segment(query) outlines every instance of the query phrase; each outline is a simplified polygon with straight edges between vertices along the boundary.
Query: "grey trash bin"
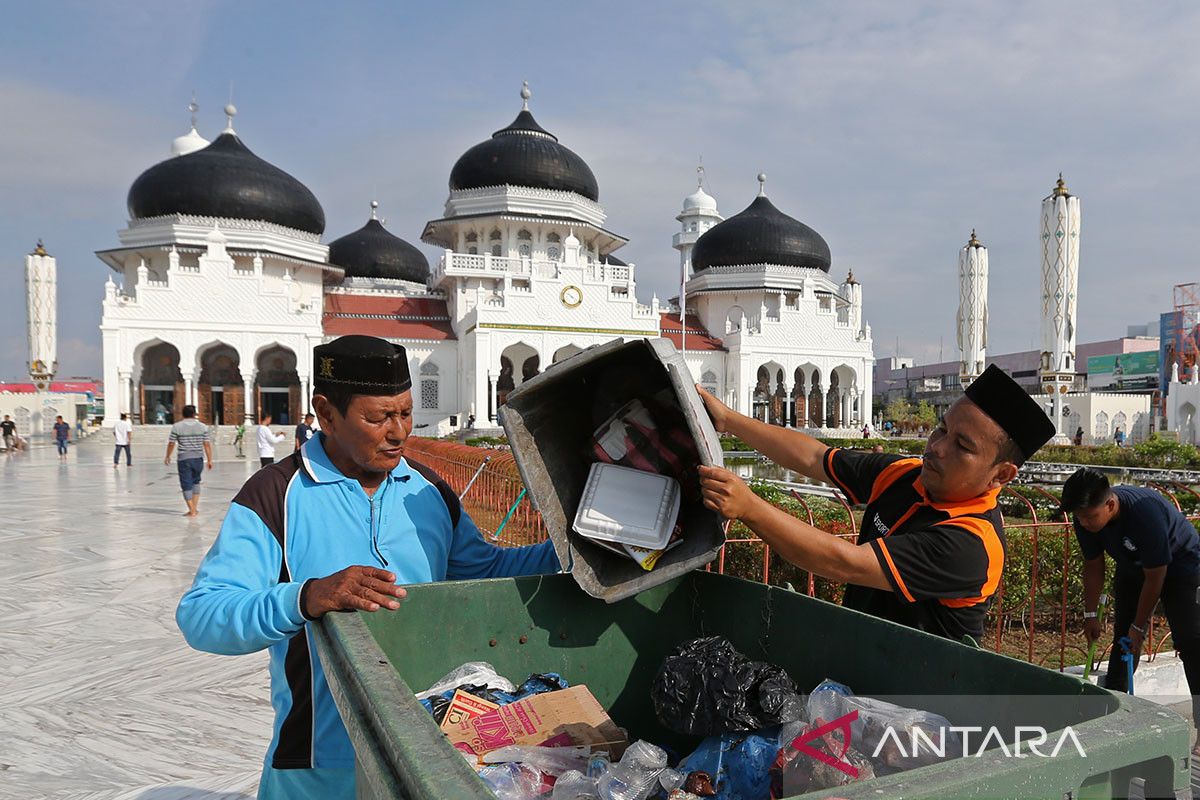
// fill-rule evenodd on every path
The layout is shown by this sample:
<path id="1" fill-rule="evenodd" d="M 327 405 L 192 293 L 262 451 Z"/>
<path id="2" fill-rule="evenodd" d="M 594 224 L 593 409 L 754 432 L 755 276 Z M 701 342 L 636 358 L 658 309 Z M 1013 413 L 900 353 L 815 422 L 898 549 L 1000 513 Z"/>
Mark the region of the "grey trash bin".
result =
<path id="1" fill-rule="evenodd" d="M 697 465 L 722 465 L 721 443 L 680 355 L 667 339 L 644 339 L 627 342 L 616 341 L 588 349 L 554 365 L 512 391 L 498 413 L 533 505 L 539 509 L 562 564 L 586 593 L 611 603 L 665 582 L 714 560 L 724 542 L 723 519 L 696 499 L 683 499 L 679 517 L 683 531 L 682 543 L 667 551 L 651 571 L 582 537 L 571 528 L 590 468 L 596 459 L 590 455 L 592 435 L 605 416 L 632 399 L 666 395 L 681 414 L 696 450 L 687 456 Z"/>

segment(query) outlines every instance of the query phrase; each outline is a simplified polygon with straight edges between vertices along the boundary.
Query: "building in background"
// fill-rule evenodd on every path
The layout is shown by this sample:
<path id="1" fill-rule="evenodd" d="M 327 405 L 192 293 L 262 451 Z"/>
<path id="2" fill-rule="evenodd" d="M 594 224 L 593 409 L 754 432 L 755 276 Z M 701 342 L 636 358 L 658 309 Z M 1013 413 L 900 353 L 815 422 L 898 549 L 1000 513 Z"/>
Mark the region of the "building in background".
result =
<path id="1" fill-rule="evenodd" d="M 959 381 L 964 388 L 982 373 L 985 367 L 986 355 L 988 313 L 987 297 L 988 289 L 988 259 L 987 250 L 977 238 L 974 229 L 968 242 L 960 251 L 958 260 L 959 304 L 956 319 L 957 343 L 960 355 Z"/>
<path id="2" fill-rule="evenodd" d="M 47 389 L 57 370 L 57 355 L 56 318 L 57 306 L 56 259 L 46 251 L 40 239 L 33 252 L 26 256 L 25 265 L 28 358 L 27 363 L 30 378 L 38 390 Z"/>
<path id="3" fill-rule="evenodd" d="M 702 184 L 685 199 L 673 245 L 680 253 L 683 303 L 637 301 L 637 267 L 615 255 L 628 240 L 607 228 L 597 180 L 586 162 L 533 119 L 528 86 L 521 89 L 522 108 L 513 122 L 464 152 L 452 167 L 442 215 L 424 225 L 421 240 L 442 250 L 433 267 L 420 250 L 387 230 L 373 202 L 370 219 L 359 229 L 324 245 L 325 213 L 316 198 L 300 181 L 252 153 L 233 130 L 234 107 L 227 107 L 227 129 L 210 144 L 197 133 L 194 102 L 191 130 L 172 144 L 170 157 L 138 176 L 128 194 L 129 223 L 117 234 L 121 246 L 96 253 L 112 270 L 105 287 L 101 324 L 108 423 L 127 411 L 137 424 L 170 423 L 191 403 L 205 422 L 228 425 L 269 412 L 278 424 L 294 424 L 308 408 L 312 380 L 311 347 L 341 335 L 360 332 L 405 345 L 413 377 L 416 426 L 426 433 L 446 434 L 474 418 L 477 428 L 490 426 L 509 392 L 550 365 L 593 345 L 619 339 L 663 336 L 675 342 L 697 381 L 744 412 L 778 424 L 848 432 L 871 418 L 871 337 L 862 309 L 862 286 L 850 273 L 840 284 L 830 278 L 830 249 L 818 233 L 775 208 L 763 193 L 743 212 L 724 221 Z"/>
<path id="4" fill-rule="evenodd" d="M 1076 374 L 1076 337 L 1079 255 L 1080 209 L 1079 198 L 1069 194 L 1061 174 L 1052 193 L 1042 201 L 1041 214 L 1041 292 L 1042 312 L 1041 325 L 1042 347 L 1040 357 L 1039 374 L 1042 391 L 1051 398 L 1050 416 L 1058 432 L 1054 441 L 1061 443 L 1068 441 L 1071 432 L 1064 429 L 1064 398 L 1073 386 Z"/>

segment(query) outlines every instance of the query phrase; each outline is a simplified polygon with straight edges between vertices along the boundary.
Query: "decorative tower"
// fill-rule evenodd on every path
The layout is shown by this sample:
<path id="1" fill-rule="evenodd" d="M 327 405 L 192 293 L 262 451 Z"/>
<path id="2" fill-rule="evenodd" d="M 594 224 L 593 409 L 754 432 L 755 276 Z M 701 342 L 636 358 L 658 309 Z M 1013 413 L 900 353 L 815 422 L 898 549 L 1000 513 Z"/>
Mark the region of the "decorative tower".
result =
<path id="1" fill-rule="evenodd" d="M 959 306 L 956 320 L 957 326 L 957 341 L 960 353 L 960 379 L 964 389 L 985 370 L 988 311 L 987 304 L 988 280 L 988 251 L 977 238 L 973 229 L 969 242 L 960 250 L 958 262 L 959 294 Z"/>
<path id="2" fill-rule="evenodd" d="M 191 126 L 189 132 L 174 139 L 171 148 L 171 156 L 180 156 L 195 152 L 208 146 L 210 142 L 201 136 L 197 130 L 197 115 L 199 108 L 194 95 L 187 108 L 191 116 Z"/>
<path id="3" fill-rule="evenodd" d="M 1041 214 L 1042 260 L 1042 345 L 1040 375 L 1043 392 L 1052 396 L 1051 418 L 1058 432 L 1054 441 L 1066 441 L 1063 426 L 1063 402 L 1074 381 L 1076 371 L 1075 354 L 1080 221 L 1080 199 L 1069 194 L 1061 174 L 1051 194 L 1042 201 Z"/>
<path id="4" fill-rule="evenodd" d="M 56 352 L 56 260 L 47 253 L 40 239 L 35 250 L 27 256 L 25 265 L 29 356 L 28 364 L 30 377 L 39 391 L 47 390 L 57 369 Z"/>
<path id="5" fill-rule="evenodd" d="M 724 219 L 718 212 L 715 199 L 704 190 L 705 175 L 704 168 L 701 163 L 697 168 L 697 188 L 693 193 L 685 198 L 682 211 L 676 218 L 681 224 L 681 231 L 673 235 L 672 246 L 681 253 L 681 274 L 683 281 L 691 276 L 691 252 L 695 243 L 703 233 Z"/>

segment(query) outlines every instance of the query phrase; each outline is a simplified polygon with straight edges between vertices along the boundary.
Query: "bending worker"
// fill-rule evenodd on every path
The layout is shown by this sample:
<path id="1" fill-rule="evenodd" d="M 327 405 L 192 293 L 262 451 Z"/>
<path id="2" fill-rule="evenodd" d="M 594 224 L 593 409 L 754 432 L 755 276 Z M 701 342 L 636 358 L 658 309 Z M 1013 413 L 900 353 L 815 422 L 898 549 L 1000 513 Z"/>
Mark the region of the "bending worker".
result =
<path id="1" fill-rule="evenodd" d="M 867 504 L 857 545 L 804 523 L 756 496 L 737 475 L 721 467 L 700 467 L 704 503 L 727 518 L 740 519 L 786 561 L 821 576 L 846 583 L 844 606 L 957 640 L 966 635 L 981 639 L 987 606 L 1001 579 L 1006 545 L 996 498 L 1003 486 L 1015 478 L 1020 465 L 1054 435 L 1054 426 L 1036 401 L 994 364 L 969 386 L 962 397 L 949 408 L 928 439 L 924 459 L 830 448 L 804 433 L 762 423 L 732 411 L 707 392 L 700 390 L 718 431 L 732 433 L 783 467 L 839 487 L 853 504 Z"/>
<path id="2" fill-rule="evenodd" d="M 1148 488 L 1110 485 L 1104 474 L 1089 468 L 1080 468 L 1066 481 L 1062 494 L 1062 511 L 1073 514 L 1075 533 L 1083 558 L 1084 632 L 1089 644 L 1104 633 L 1097 614 L 1099 599 L 1105 580 L 1105 552 L 1113 559 L 1116 569 L 1114 581 L 1115 608 L 1113 645 L 1105 687 L 1122 692 L 1128 689 L 1128 676 L 1118 639 L 1128 636 L 1135 652 L 1140 652 L 1154 608 L 1161 598 L 1169 624 L 1173 645 L 1179 653 L 1192 698 L 1194 722 L 1200 727 L 1200 604 L 1200 535 L 1182 513 L 1162 495 Z M 1200 740 L 1194 752 L 1200 753 Z"/>
<path id="3" fill-rule="evenodd" d="M 428 468 L 404 457 L 405 442 L 413 427 L 411 383 L 405 348 L 371 336 L 346 336 L 314 348 L 315 379 L 313 404 L 322 430 L 292 455 L 255 473 L 235 497 L 216 540 L 178 606 L 176 619 L 188 643 L 198 650 L 234 656 L 269 649 L 274 728 L 259 788 L 259 798 L 353 798 L 355 793 L 355 754 L 325 679 L 307 623 L 331 611 L 397 609 L 406 593 L 398 584 L 550 573 L 560 568 L 551 542 L 523 548 L 502 548 L 487 544 L 449 486 Z"/>

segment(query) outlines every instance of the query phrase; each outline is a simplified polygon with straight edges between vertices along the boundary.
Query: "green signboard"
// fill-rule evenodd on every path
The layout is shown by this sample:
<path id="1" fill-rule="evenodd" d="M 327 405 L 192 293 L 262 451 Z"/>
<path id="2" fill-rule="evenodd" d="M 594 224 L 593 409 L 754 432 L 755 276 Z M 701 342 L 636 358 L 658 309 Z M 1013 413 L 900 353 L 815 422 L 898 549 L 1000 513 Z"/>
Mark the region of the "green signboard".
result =
<path id="1" fill-rule="evenodd" d="M 1137 389 L 1153 388 L 1157 385 L 1159 374 L 1159 351 L 1138 352 L 1089 357 L 1087 365 L 1088 387 L 1092 389 L 1110 388 L 1115 389 Z"/>

